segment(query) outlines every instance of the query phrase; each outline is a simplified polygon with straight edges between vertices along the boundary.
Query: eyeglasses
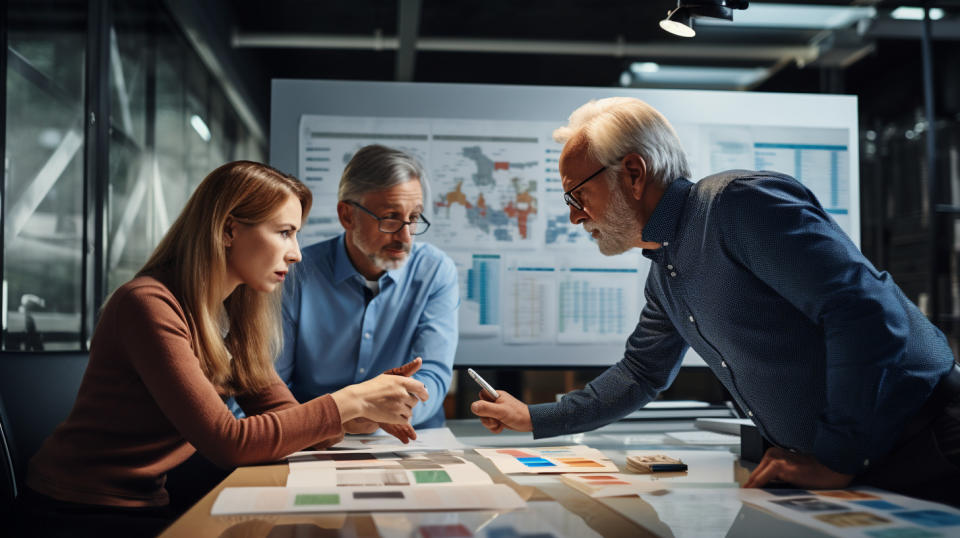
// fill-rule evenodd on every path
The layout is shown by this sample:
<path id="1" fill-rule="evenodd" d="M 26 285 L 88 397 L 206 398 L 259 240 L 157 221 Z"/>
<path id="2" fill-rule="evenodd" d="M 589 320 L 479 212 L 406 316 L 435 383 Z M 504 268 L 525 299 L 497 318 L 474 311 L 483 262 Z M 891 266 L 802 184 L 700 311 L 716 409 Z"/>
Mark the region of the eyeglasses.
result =
<path id="1" fill-rule="evenodd" d="M 583 211 L 583 205 L 571 194 L 586 183 L 606 170 L 606 166 L 604 166 L 570 189 L 563 194 L 563 198 L 566 204 L 575 208 L 578 210 Z"/>
<path id="2" fill-rule="evenodd" d="M 405 226 L 409 226 L 409 231 L 411 235 L 419 235 L 425 233 L 429 228 L 430 222 L 422 215 L 410 221 L 404 221 L 399 219 L 379 217 L 374 213 L 357 202 L 351 201 L 347 201 L 348 204 L 358 208 L 373 217 L 378 221 L 378 228 L 381 233 L 397 233 Z M 422 224 L 422 228 L 417 227 Z"/>

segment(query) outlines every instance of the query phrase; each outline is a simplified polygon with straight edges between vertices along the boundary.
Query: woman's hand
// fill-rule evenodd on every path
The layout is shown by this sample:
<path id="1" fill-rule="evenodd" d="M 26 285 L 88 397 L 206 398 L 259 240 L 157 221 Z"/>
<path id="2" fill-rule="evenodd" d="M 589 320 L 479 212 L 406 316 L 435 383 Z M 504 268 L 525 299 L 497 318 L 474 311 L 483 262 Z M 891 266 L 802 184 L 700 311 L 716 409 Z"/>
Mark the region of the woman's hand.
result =
<path id="1" fill-rule="evenodd" d="M 365 435 L 374 433 L 379 427 L 379 423 L 360 417 L 343 423 L 344 432 L 350 434 L 358 434 Z"/>
<path id="2" fill-rule="evenodd" d="M 413 407 L 421 401 L 426 401 L 429 396 L 423 384 L 412 378 L 388 374 L 383 374 L 364 382 L 346 387 L 333 393 L 332 396 L 340 412 L 342 424 L 359 417 L 376 422 L 395 424 L 409 423 Z"/>

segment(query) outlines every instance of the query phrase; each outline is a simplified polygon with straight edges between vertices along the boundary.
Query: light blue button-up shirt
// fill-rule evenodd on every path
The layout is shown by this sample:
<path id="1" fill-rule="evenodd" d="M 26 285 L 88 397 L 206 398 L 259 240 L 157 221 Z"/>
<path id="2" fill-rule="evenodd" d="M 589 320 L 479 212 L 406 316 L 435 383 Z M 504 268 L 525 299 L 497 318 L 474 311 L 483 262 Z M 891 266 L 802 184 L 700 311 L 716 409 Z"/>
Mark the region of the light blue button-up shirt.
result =
<path id="1" fill-rule="evenodd" d="M 377 376 L 385 370 L 402 365 L 419 356 L 423 359 L 423 366 L 413 377 L 425 385 L 431 398 L 415 406 L 411 423 L 419 428 L 443 425 L 443 401 L 450 384 L 457 342 L 459 294 L 456 269 L 452 260 L 439 249 L 427 243 L 414 243 L 407 262 L 401 269 L 388 271 L 378 279 L 380 292 L 365 306 L 365 279 L 354 267 L 347 254 L 344 235 L 304 248 L 302 262 L 296 265 L 285 285 L 283 305 L 284 346 L 276 365 L 277 372 L 301 402 Z"/>

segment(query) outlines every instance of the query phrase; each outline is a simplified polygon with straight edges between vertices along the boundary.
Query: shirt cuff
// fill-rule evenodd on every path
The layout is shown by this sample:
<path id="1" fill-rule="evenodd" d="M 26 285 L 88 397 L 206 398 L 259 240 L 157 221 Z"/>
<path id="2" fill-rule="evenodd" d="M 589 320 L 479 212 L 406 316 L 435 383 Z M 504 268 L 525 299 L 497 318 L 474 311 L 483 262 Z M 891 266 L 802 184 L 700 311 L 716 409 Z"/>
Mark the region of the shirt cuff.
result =
<path id="1" fill-rule="evenodd" d="M 534 439 L 557 436 L 565 434 L 565 427 L 569 418 L 564 416 L 559 411 L 559 406 L 555 403 L 538 404 L 528 405 L 533 431 Z"/>
<path id="2" fill-rule="evenodd" d="M 856 475 L 863 473 L 871 463 L 872 454 L 863 445 L 859 440 L 853 437 L 854 434 L 847 429 L 820 423 L 814 442 L 813 453 L 818 462 L 836 472 L 845 474 Z"/>

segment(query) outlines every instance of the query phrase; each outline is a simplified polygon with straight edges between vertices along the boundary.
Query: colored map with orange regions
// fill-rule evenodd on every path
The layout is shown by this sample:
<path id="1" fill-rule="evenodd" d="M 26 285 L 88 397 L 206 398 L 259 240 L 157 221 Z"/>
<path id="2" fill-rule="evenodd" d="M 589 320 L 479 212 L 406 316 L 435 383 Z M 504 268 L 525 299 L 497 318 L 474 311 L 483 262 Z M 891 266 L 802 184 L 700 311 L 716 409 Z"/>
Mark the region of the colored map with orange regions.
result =
<path id="1" fill-rule="evenodd" d="M 458 204 L 465 209 L 467 221 L 470 226 L 493 236 L 497 241 L 513 241 L 517 239 L 513 232 L 514 227 L 520 240 L 529 238 L 529 218 L 537 213 L 536 180 L 524 180 L 515 176 L 511 180 L 512 193 L 501 209 L 490 207 L 481 191 L 472 202 L 463 190 L 463 181 L 459 181 L 453 190 L 441 194 L 435 202 L 436 209 L 446 208 L 445 217 L 450 218 L 450 209 Z"/>

